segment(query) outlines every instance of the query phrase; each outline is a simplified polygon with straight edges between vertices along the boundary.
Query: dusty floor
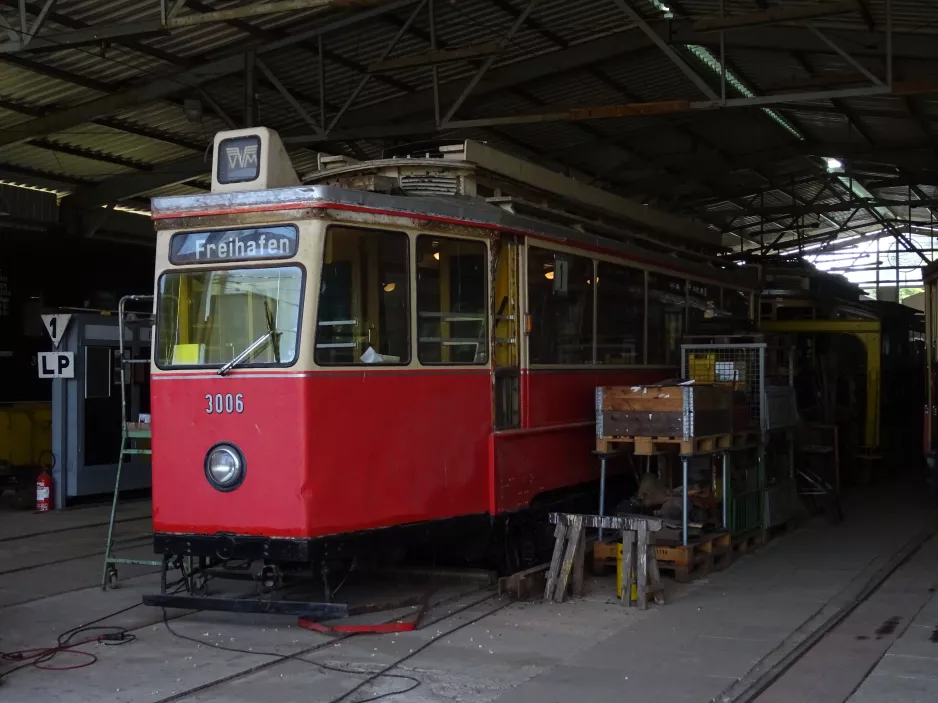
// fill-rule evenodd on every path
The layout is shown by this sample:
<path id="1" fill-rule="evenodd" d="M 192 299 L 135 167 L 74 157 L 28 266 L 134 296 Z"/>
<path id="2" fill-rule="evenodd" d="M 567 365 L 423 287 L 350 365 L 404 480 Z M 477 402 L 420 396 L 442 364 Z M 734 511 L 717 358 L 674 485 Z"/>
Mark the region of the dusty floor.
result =
<path id="1" fill-rule="evenodd" d="M 137 606 L 100 624 L 131 627 L 137 639 L 124 645 L 91 644 L 78 648 L 98 657 L 93 666 L 55 672 L 27 667 L 0 680 L 0 699 L 7 703 L 46 701 L 241 702 L 361 702 L 384 696 L 397 703 L 457 701 L 548 702 L 614 696 L 618 699 L 676 701 L 732 700 L 856 594 L 903 546 L 934 524 L 935 512 L 924 501 L 910 505 L 908 492 L 879 490 L 848 503 L 846 522 L 836 527 L 810 524 L 737 561 L 731 568 L 684 587 L 668 582 L 668 605 L 643 611 L 622 608 L 614 598 L 612 578 L 592 580 L 589 596 L 562 604 L 513 603 L 462 584 L 438 591 L 423 627 L 415 632 L 336 639 L 297 627 L 293 617 L 168 612 Z M 851 701 L 855 703 L 938 700 L 938 602 L 933 591 L 938 580 L 938 540 L 931 539 L 833 632 L 776 681 L 758 700 Z M 123 568 L 121 589 L 102 593 L 99 586 L 106 509 L 85 508 L 54 515 L 0 513 L 0 652 L 53 645 L 62 631 L 138 603 L 142 594 L 157 590 L 157 577 L 146 567 Z M 131 536 L 146 532 L 149 506 L 138 502 L 123 512 L 122 535 Z M 56 667 L 85 663 L 81 654 L 63 654 L 48 664 Z M 143 544 L 126 552 L 146 557 L 150 549 Z M 17 662 L 0 662 L 0 673 L 11 670 Z M 380 616 L 406 615 L 405 609 Z"/>

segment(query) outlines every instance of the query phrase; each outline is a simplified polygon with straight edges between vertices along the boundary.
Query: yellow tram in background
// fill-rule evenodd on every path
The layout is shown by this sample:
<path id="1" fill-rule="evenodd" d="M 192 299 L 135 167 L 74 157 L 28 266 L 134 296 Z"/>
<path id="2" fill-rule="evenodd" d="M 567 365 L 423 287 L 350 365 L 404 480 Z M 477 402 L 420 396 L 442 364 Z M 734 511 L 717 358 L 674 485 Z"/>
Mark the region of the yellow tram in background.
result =
<path id="1" fill-rule="evenodd" d="M 763 264 L 760 325 L 763 332 L 784 335 L 797 350 L 795 376 L 800 412 L 809 420 L 838 427 L 841 461 L 847 482 L 867 483 L 877 471 L 890 467 L 907 467 L 917 463 L 922 429 L 919 413 L 925 397 L 917 380 L 924 364 L 925 327 L 917 310 L 897 303 L 862 299 L 862 289 L 841 277 L 824 273 L 799 260 L 781 260 Z"/>

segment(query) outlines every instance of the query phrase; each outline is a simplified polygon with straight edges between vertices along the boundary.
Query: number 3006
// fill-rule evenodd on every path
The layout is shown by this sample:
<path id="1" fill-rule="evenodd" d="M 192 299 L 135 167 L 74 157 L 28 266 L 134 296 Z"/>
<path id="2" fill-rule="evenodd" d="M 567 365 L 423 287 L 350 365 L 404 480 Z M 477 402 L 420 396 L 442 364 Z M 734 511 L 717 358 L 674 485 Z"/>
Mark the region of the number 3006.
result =
<path id="1" fill-rule="evenodd" d="M 237 394 L 206 394 L 205 397 L 207 404 L 205 411 L 208 414 L 222 414 L 243 413 L 244 409 L 244 403 L 243 394 L 239 393 Z"/>

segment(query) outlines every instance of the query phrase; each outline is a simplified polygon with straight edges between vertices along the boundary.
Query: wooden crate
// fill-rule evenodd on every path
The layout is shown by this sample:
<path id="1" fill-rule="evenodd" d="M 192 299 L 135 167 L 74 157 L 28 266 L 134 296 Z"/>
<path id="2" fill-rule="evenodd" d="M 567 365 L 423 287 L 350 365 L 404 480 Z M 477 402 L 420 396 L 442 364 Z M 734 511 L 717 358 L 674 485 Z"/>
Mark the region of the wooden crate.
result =
<path id="1" fill-rule="evenodd" d="M 596 421 L 597 437 L 674 437 L 682 440 L 732 433 L 733 393 L 731 387 L 720 385 L 654 385 L 636 387 L 614 386 L 596 388 Z"/>
<path id="2" fill-rule="evenodd" d="M 732 563 L 734 553 L 732 539 L 728 532 L 707 535 L 685 546 L 678 544 L 655 544 L 655 551 L 660 570 L 673 575 L 674 579 L 679 582 L 686 582 L 725 567 Z"/>

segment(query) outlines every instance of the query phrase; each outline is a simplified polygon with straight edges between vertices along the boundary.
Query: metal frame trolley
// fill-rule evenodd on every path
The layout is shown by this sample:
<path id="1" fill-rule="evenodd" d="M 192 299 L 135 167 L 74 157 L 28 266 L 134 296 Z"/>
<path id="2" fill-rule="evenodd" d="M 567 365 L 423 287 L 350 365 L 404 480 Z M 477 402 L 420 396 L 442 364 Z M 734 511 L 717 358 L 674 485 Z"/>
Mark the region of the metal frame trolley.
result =
<path id="1" fill-rule="evenodd" d="M 120 557 L 114 556 L 115 548 L 120 545 L 152 538 L 152 534 L 136 535 L 116 540 L 114 533 L 120 493 L 122 468 L 125 462 L 139 456 L 150 456 L 152 452 L 151 446 L 141 447 L 143 443 L 149 444 L 151 437 L 150 423 L 132 422 L 128 420 L 128 374 L 131 381 L 135 375 L 131 370 L 135 365 L 150 364 L 150 358 L 140 359 L 127 358 L 125 354 L 125 335 L 130 314 L 134 316 L 134 320 L 139 322 L 142 318 L 152 326 L 152 308 L 148 313 L 138 312 L 127 313 L 127 303 L 153 302 L 153 295 L 129 295 L 121 298 L 118 311 L 122 438 L 112 501 L 102 573 L 102 589 L 115 588 L 118 582 L 118 565 L 123 564 L 128 565 L 161 566 L 163 561 Z"/>
<path id="2" fill-rule="evenodd" d="M 729 384 L 746 396 L 746 417 L 734 417 L 733 439 L 725 446 L 715 448 L 714 453 L 721 454 L 722 472 L 721 495 L 723 526 L 735 536 L 758 531 L 764 533 L 777 516 L 794 510 L 796 500 L 793 431 L 798 419 L 794 393 L 790 350 L 778 350 L 770 347 L 764 342 L 687 344 L 681 345 L 681 377 L 700 383 Z M 770 491 L 766 468 L 767 461 L 766 448 L 772 434 L 783 430 L 788 447 L 788 465 L 785 472 L 777 472 Z M 756 471 L 754 486 L 747 472 L 742 493 L 737 497 L 732 490 L 732 454 L 753 448 L 757 450 Z M 687 545 L 688 455 L 682 454 L 682 485 L 684 500 L 684 514 L 682 528 L 683 543 Z M 756 443 L 749 440 L 750 432 L 757 435 Z"/>

